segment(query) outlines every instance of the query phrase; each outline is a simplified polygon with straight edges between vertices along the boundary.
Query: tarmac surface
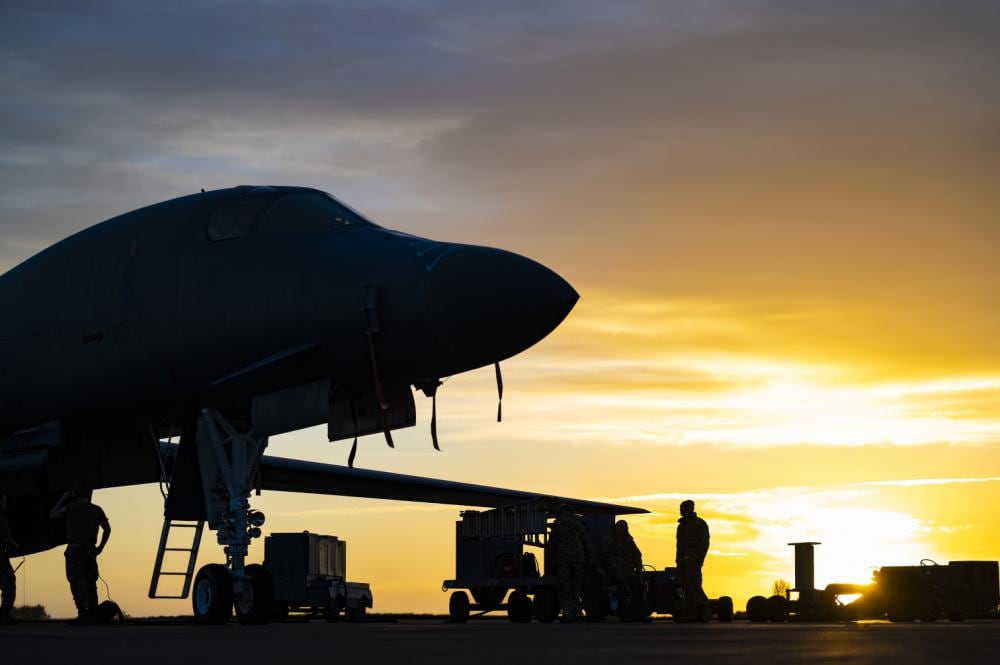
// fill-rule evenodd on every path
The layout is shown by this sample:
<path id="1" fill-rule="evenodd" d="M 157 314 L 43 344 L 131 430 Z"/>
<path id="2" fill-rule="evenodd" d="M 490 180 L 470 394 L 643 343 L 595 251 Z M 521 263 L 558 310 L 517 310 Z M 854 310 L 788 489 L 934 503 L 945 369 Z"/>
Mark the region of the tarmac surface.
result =
<path id="1" fill-rule="evenodd" d="M 572 663 L 576 665 L 630 665 L 637 663 L 689 662 L 708 663 L 760 662 L 775 663 L 832 662 L 909 664 L 914 663 L 996 663 L 1000 648 L 1000 621 L 922 624 L 893 624 L 874 622 L 827 624 L 725 624 L 683 625 L 665 621 L 642 624 L 617 623 L 562 625 L 516 625 L 494 619 L 455 625 L 438 620 L 402 620 L 396 623 L 328 624 L 321 622 L 276 624 L 252 627 L 235 624 L 206 627 L 185 623 L 133 623 L 95 627 L 78 627 L 58 622 L 23 623 L 17 626 L 0 626 L 0 662 L 13 665 L 54 663 L 153 664 L 189 665 L 206 663 L 291 665 L 301 663 L 398 663 L 471 664 Z"/>

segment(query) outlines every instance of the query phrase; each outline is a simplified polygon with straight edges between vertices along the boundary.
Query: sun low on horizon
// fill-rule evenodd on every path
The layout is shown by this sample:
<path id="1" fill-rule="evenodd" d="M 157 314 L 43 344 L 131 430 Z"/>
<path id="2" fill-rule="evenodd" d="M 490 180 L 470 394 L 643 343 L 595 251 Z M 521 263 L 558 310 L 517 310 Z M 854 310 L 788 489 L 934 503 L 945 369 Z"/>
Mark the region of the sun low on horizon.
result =
<path id="1" fill-rule="evenodd" d="M 417 426 L 395 432 L 396 450 L 374 435 L 359 440 L 359 467 L 632 505 L 650 513 L 627 518 L 647 565 L 672 567 L 679 502 L 691 498 L 712 532 L 704 585 L 710 597 L 769 595 L 775 580 L 793 580 L 792 541 L 816 541 L 816 583 L 867 582 L 879 566 L 1000 558 L 1000 260 L 1000 100 L 996 3 L 889 3 L 874 13 L 864 3 L 628 3 L 600 8 L 566 1 L 548 8 L 476 7 L 302 5 L 298 21 L 277 19 L 269 2 L 243 17 L 199 7 L 205 22 L 191 27 L 179 8 L 4 9 L 0 109 L 0 273 L 64 237 L 127 210 L 189 193 L 239 184 L 298 184 L 327 190 L 385 227 L 429 238 L 501 247 L 535 259 L 562 275 L 582 296 L 565 321 L 536 346 L 503 362 L 503 422 L 496 422 L 496 383 L 490 367 L 448 378 L 437 398 L 438 453 L 430 444 L 430 401 L 417 393 Z M 268 515 L 264 533 L 307 530 L 348 540 L 348 576 L 372 584 L 376 612 L 446 612 L 441 582 L 454 576 L 454 523 L 463 507 L 266 492 L 251 501 Z M 146 599 L 164 506 L 156 485 L 97 491 L 113 527 L 99 586 L 132 615 L 187 614 L 189 602 Z M 56 617 L 73 613 L 60 548 L 28 557 L 18 572 L 19 603 L 42 604 Z M 345 465 L 351 441 L 330 443 L 320 427 L 271 438 L 267 454 Z M 346 27 L 338 44 L 318 38 L 308 25 L 325 21 Z M 221 559 L 221 550 L 207 533 L 199 564 Z"/>

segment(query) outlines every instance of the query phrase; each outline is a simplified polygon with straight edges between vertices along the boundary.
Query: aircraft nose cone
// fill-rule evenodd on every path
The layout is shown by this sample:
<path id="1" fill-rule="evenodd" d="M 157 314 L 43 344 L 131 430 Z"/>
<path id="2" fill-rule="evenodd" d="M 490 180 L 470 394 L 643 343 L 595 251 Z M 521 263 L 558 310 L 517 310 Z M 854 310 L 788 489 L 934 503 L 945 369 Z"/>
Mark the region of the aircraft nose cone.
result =
<path id="1" fill-rule="evenodd" d="M 428 326 L 443 347 L 458 358 L 467 369 L 483 366 L 512 356 L 537 343 L 559 325 L 577 302 L 579 295 L 563 278 L 541 264 L 513 253 L 487 247 L 457 246 L 450 249 L 431 269 L 427 306 Z"/>

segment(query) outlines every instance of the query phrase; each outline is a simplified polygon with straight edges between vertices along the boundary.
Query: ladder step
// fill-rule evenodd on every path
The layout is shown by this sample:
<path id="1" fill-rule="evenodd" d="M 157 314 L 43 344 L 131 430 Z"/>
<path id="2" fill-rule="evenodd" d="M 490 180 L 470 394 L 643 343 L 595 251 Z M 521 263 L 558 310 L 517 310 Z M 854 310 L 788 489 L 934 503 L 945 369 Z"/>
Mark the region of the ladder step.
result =
<path id="1" fill-rule="evenodd" d="M 194 569 L 204 526 L 204 522 L 185 523 L 176 523 L 165 517 L 153 570 L 148 597 L 153 598 L 162 598 L 183 599 L 188 597 L 192 580 L 194 576 Z M 164 556 L 168 552 L 182 552 L 187 554 L 187 568 L 186 572 L 172 571 L 163 571 Z M 167 547 L 170 531 L 175 528 L 189 528 L 194 530 L 190 547 Z M 172 577 L 179 577 L 183 579 L 183 586 L 179 595 L 161 595 L 158 590 L 160 579 L 165 576 Z"/>

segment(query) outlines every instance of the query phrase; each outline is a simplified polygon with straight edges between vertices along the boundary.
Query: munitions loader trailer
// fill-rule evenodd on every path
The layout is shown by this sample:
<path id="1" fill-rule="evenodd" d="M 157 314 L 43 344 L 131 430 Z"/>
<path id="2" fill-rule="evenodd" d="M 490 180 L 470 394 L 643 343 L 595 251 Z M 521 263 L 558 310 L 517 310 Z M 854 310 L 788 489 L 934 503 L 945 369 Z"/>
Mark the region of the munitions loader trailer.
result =
<path id="1" fill-rule="evenodd" d="M 494 611 L 505 610 L 509 619 L 517 623 L 527 623 L 533 619 L 543 623 L 555 621 L 560 609 L 555 572 L 556 562 L 549 557 L 547 547 L 550 516 L 554 514 L 556 506 L 543 500 L 519 503 L 483 511 L 463 511 L 456 525 L 456 577 L 443 582 L 443 590 L 451 590 L 448 615 L 454 623 L 464 623 L 472 616 L 480 616 Z M 645 571 L 634 596 L 643 598 L 630 618 L 645 618 L 655 612 L 679 616 L 683 606 L 683 594 L 675 570 Z M 617 612 L 617 588 L 609 583 L 597 565 L 590 565 L 586 576 L 582 601 L 585 616 L 588 621 L 600 621 Z M 615 514 L 607 512 L 587 512 L 582 515 L 591 543 L 591 552 L 601 553 L 603 545 L 613 534 Z M 706 612 L 711 612 L 721 621 L 732 620 L 732 599 L 725 597 L 707 603 Z M 526 547 L 543 551 L 541 566 L 537 555 Z"/>

